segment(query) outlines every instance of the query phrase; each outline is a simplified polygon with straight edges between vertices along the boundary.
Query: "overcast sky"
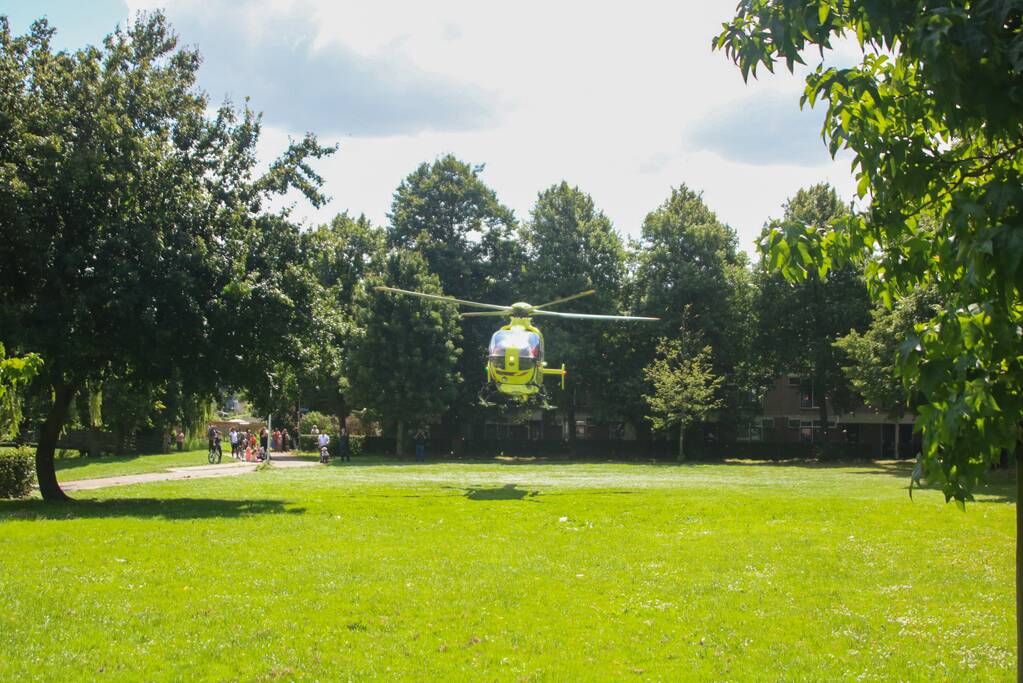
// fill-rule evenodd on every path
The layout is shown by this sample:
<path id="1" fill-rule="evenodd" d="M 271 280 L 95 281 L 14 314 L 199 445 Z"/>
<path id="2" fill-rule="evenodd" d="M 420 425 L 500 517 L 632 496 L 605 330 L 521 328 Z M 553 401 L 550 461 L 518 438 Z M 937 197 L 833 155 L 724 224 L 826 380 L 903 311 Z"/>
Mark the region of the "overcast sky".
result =
<path id="1" fill-rule="evenodd" d="M 364 213 L 383 226 L 397 184 L 420 163 L 450 153 L 472 164 L 485 164 L 483 178 L 520 219 L 526 219 L 539 191 L 563 179 L 590 194 L 623 235 L 637 236 L 645 215 L 665 200 L 673 186 L 684 184 L 703 192 L 709 206 L 739 233 L 741 247 L 749 252 L 765 220 L 780 215 L 783 201 L 801 187 L 827 179 L 848 199 L 854 194 L 847 160 L 832 162 L 819 136 L 822 112 L 798 109 L 801 79 L 781 72 L 745 86 L 738 70 L 719 52 L 710 52 L 711 38 L 735 9 L 736 0 L 681 0 L 621 3 L 549 2 L 344 2 L 324 0 L 16 0 L 4 3 L 15 33 L 25 32 L 31 20 L 45 13 L 58 30 L 57 46 L 68 49 L 95 42 L 137 10 L 163 7 L 184 44 L 197 46 L 205 58 L 199 82 L 217 104 L 227 96 L 237 103 L 247 96 L 264 117 L 263 151 L 267 157 L 282 150 L 288 138 L 312 131 L 324 142 L 341 144 L 336 156 L 318 164 L 332 202 L 319 211 L 298 202 L 294 214 L 308 223 L 325 221 L 338 212 Z"/>

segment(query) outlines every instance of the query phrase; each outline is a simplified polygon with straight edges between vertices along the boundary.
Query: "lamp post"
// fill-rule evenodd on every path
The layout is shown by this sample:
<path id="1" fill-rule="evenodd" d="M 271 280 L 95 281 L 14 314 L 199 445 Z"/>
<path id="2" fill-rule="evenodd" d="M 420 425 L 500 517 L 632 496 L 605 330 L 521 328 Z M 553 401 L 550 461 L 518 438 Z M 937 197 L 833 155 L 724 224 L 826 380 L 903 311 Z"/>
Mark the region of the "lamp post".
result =
<path id="1" fill-rule="evenodd" d="M 272 401 L 273 389 L 275 388 L 274 381 L 274 377 L 273 373 L 268 371 L 267 373 L 269 389 L 269 408 L 267 424 L 267 440 L 266 459 L 271 460 L 271 452 L 273 444 L 272 433 L 272 416 L 273 406 Z"/>

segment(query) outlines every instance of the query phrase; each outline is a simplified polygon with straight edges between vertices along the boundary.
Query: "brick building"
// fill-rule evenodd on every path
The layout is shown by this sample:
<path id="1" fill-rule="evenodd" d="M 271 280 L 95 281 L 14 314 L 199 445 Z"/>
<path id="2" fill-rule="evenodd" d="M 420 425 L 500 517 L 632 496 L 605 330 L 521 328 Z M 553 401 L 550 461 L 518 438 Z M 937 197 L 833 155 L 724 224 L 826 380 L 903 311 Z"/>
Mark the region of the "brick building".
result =
<path id="1" fill-rule="evenodd" d="M 815 395 L 809 382 L 797 376 L 778 377 L 764 396 L 761 415 L 749 427 L 747 432 L 739 435 L 740 440 L 779 443 L 816 443 L 822 440 L 819 399 Z M 879 458 L 910 457 L 919 449 L 919 439 L 913 432 L 915 417 L 911 412 L 897 419 L 860 403 L 852 411 L 836 414 L 832 406 L 828 404 L 830 442 L 865 446 L 871 456 Z"/>

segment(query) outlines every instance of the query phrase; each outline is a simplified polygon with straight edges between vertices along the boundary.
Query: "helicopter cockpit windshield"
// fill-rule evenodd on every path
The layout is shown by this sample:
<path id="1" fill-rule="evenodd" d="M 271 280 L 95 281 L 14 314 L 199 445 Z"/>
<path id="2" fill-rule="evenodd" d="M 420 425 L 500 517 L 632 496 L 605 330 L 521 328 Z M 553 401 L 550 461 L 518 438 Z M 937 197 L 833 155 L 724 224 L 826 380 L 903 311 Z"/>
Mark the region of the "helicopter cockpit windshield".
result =
<path id="1" fill-rule="evenodd" d="M 496 365 L 503 366 L 508 349 L 516 350 L 519 359 L 518 366 L 520 370 L 532 369 L 538 363 L 542 361 L 542 344 L 538 334 L 521 329 L 514 329 L 510 330 L 499 330 L 492 336 L 489 349 L 490 360 Z"/>

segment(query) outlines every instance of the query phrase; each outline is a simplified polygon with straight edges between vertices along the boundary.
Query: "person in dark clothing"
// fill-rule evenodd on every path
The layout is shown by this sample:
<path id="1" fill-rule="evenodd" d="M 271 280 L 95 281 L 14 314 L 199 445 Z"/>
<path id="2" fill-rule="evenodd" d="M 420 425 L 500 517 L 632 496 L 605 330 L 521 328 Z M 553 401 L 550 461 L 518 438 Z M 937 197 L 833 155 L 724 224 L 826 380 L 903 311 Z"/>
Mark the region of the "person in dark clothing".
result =
<path id="1" fill-rule="evenodd" d="M 415 456 L 417 461 L 424 461 L 425 459 L 426 436 L 423 430 L 421 429 L 416 432 L 415 439 Z"/>
<path id="2" fill-rule="evenodd" d="M 339 454 L 339 460 L 343 462 L 351 462 L 350 453 L 350 438 L 346 427 L 342 427 L 339 437 L 339 444 L 338 448 Z"/>
<path id="3" fill-rule="evenodd" d="M 214 425 L 209 424 L 207 432 L 209 452 L 215 452 L 222 458 L 221 436 L 220 432 Z"/>

